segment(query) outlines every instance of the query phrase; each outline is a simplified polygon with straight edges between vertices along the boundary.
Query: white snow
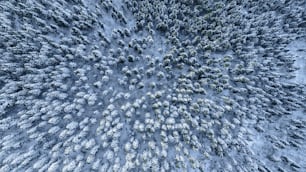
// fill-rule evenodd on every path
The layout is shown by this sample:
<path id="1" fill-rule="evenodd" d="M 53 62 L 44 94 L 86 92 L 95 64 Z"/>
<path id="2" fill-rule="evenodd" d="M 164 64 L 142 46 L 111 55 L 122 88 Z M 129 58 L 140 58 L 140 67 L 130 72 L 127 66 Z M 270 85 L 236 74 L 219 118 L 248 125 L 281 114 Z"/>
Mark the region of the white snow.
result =
<path id="1" fill-rule="evenodd" d="M 286 49 L 288 49 L 290 54 L 292 55 L 292 58 L 295 58 L 294 66 L 300 69 L 294 72 L 295 76 L 295 78 L 291 81 L 301 84 L 306 84 L 306 39 L 301 39 L 299 40 L 294 41 L 287 46 Z"/>

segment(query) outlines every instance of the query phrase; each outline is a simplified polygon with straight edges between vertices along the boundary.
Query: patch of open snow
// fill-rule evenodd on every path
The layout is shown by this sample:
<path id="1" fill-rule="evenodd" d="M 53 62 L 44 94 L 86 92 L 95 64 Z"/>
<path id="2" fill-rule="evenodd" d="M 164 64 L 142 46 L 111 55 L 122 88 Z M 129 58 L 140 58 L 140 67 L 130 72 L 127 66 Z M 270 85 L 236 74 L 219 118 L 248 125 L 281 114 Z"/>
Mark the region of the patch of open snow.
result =
<path id="1" fill-rule="evenodd" d="M 295 76 L 296 77 L 292 79 L 293 82 L 301 84 L 306 84 L 306 40 L 304 39 L 300 39 L 302 40 L 297 40 L 291 43 L 287 46 L 287 50 L 288 49 L 290 54 L 292 54 L 293 58 L 295 58 L 294 66 L 298 68 L 300 68 L 294 72 Z"/>

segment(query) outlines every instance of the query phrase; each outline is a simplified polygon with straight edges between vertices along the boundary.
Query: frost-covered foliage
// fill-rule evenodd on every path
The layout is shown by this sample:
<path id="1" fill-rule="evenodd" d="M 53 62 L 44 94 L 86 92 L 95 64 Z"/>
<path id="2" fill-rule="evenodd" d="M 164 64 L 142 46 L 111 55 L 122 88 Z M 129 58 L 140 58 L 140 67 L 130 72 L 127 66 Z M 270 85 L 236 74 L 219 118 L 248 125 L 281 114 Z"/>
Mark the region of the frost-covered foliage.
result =
<path id="1" fill-rule="evenodd" d="M 306 97 L 305 76 L 306 48 L 295 44 L 306 42 L 306 4 L 304 0 L 141 0 L 30 0 L 26 1 L 0 1 L 0 172 L 29 171 L 162 171 L 306 171 L 306 128 Z"/>

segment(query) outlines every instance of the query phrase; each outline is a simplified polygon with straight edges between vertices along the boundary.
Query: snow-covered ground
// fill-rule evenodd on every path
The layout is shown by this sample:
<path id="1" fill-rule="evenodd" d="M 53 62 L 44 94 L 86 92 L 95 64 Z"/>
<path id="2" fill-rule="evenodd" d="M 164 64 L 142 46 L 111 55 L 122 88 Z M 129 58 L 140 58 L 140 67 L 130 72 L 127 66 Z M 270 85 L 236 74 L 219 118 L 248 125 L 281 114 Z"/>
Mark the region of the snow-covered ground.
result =
<path id="1" fill-rule="evenodd" d="M 294 66 L 298 68 L 294 73 L 295 78 L 292 79 L 293 82 L 300 84 L 306 84 L 306 45 L 306 39 L 302 39 L 294 41 L 287 46 L 287 48 L 292 56 L 294 58 L 295 58 Z"/>

